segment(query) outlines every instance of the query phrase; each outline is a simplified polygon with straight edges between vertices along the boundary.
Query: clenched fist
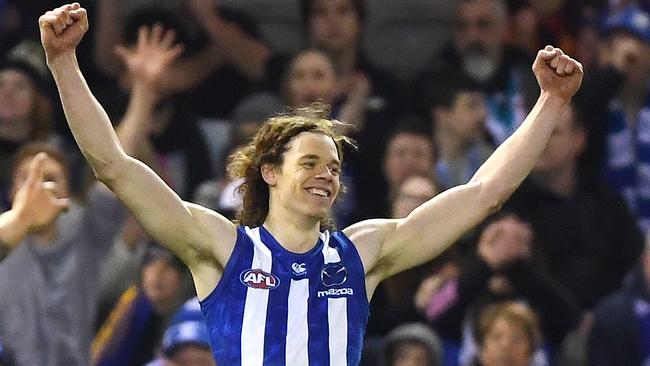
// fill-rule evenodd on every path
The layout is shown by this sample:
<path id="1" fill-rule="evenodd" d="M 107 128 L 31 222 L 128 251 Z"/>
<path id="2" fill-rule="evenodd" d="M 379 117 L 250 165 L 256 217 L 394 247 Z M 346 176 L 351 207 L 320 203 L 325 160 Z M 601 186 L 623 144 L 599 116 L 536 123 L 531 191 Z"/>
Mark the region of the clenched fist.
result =
<path id="1" fill-rule="evenodd" d="M 532 67 L 542 92 L 545 92 L 551 95 L 568 101 L 577 91 L 581 84 L 583 76 L 583 68 L 580 63 L 567 55 L 565 55 L 561 49 L 548 46 L 539 51 Z"/>
<path id="2" fill-rule="evenodd" d="M 61 55 L 69 53 L 73 53 L 89 27 L 87 13 L 77 2 L 59 7 L 42 15 L 39 19 L 39 25 L 42 44 L 49 62 Z"/>

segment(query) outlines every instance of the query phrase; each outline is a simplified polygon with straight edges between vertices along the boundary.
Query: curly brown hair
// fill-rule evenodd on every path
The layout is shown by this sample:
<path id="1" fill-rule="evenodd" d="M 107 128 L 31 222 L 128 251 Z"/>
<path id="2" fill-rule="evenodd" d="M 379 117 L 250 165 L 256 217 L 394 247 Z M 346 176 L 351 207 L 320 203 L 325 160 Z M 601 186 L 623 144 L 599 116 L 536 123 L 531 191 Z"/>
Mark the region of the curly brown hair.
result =
<path id="1" fill-rule="evenodd" d="M 262 177 L 261 168 L 263 164 L 270 164 L 276 167 L 282 167 L 284 153 L 288 150 L 288 143 L 296 136 L 303 132 L 312 132 L 321 133 L 331 137 L 336 146 L 339 158 L 342 163 L 344 146 L 356 147 L 353 140 L 336 132 L 336 126 L 342 123 L 329 118 L 329 107 L 325 104 L 316 102 L 307 107 L 295 108 L 270 118 L 262 126 L 249 144 L 239 149 L 231 156 L 227 171 L 232 178 L 245 180 L 237 189 L 243 200 L 242 208 L 237 212 L 237 220 L 239 224 L 249 226 L 259 226 L 264 222 L 269 211 L 269 187 Z M 321 222 L 321 228 L 328 229 L 334 229 L 333 221 L 327 216 Z"/>

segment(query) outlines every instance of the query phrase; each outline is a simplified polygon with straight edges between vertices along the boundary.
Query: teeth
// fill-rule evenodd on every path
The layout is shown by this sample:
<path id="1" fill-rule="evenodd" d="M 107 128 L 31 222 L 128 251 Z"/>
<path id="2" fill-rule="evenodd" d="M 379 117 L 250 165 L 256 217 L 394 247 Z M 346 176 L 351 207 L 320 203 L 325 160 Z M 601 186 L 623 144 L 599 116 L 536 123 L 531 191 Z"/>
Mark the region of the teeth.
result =
<path id="1" fill-rule="evenodd" d="M 328 197 L 330 193 L 325 190 L 320 189 L 316 188 L 310 188 L 308 191 L 309 193 L 317 195 L 324 197 Z"/>

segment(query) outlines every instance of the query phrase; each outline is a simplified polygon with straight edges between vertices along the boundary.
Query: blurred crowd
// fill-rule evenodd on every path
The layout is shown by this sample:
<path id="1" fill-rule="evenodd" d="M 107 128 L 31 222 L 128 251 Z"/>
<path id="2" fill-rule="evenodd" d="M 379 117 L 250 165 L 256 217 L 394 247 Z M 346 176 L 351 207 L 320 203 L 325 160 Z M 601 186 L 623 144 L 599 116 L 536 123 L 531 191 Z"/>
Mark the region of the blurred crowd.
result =
<path id="1" fill-rule="evenodd" d="M 318 101 L 328 104 L 331 118 L 344 122 L 339 127 L 359 145 L 346 153 L 342 175 L 346 190 L 331 213 L 339 228 L 369 217 L 402 218 L 437 193 L 468 181 L 491 152 L 513 132 L 531 108 L 539 90 L 530 66 L 538 49 L 550 43 L 583 63 L 586 79 L 530 175 L 500 211 L 431 262 L 388 279 L 377 290 L 371 302 L 362 365 L 399 366 L 461 365 L 508 366 L 577 365 L 650 365 L 650 2 L 643 0 L 97 0 L 80 2 L 89 12 L 90 30 L 77 52 L 91 90 L 113 120 L 124 150 L 149 165 L 182 197 L 233 218 L 241 202 L 235 189 L 240 185 L 225 172 L 228 158 L 269 116 Z M 5 219 L 0 226 L 0 366 L 44 365 L 213 365 L 207 333 L 186 266 L 151 240 L 108 190 L 93 179 L 68 130 L 38 37 L 37 17 L 62 3 L 48 0 L 0 0 L 0 208 Z"/>

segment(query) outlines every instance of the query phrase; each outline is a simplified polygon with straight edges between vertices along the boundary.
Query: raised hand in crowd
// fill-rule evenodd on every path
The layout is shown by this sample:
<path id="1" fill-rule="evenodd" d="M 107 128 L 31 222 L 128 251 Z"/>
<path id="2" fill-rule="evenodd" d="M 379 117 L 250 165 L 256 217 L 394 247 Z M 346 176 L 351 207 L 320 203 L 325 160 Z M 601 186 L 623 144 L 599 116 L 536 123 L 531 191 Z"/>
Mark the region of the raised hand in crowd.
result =
<path id="1" fill-rule="evenodd" d="M 161 25 L 156 25 L 151 28 L 145 27 L 139 28 L 137 44 L 130 48 L 119 46 L 115 50 L 127 68 L 131 85 L 131 95 L 126 113 L 117 130 L 119 140 L 126 152 L 140 158 L 151 166 L 152 161 L 152 148 L 149 142 L 149 137 L 155 123 L 155 108 L 157 103 L 164 98 L 169 90 L 164 85 L 168 83 L 168 72 L 183 50 L 183 45 L 175 43 L 175 32 L 171 30 L 164 30 Z"/>
<path id="2" fill-rule="evenodd" d="M 123 45 L 117 46 L 115 51 L 127 68 L 131 80 L 134 88 L 138 86 L 147 88 L 147 92 L 152 93 L 158 97 L 162 97 L 161 81 L 166 74 L 170 66 L 179 56 L 183 50 L 183 45 L 175 42 L 175 32 L 172 30 L 164 30 L 161 25 L 156 25 L 150 28 L 144 26 L 139 29 L 137 44 L 130 48 Z"/>
<path id="3" fill-rule="evenodd" d="M 69 199 L 61 196 L 63 192 L 57 187 L 57 183 L 51 180 L 47 180 L 44 173 L 47 162 L 47 157 L 46 153 L 41 153 L 29 162 L 26 179 L 16 189 L 11 209 L 0 216 L 0 244 L 4 245 L 7 249 L 11 249 L 19 243 L 27 236 L 52 224 L 69 206 Z M 20 171 L 15 179 L 20 180 Z"/>
<path id="4" fill-rule="evenodd" d="M 355 72 L 348 80 L 347 85 L 343 85 L 342 92 L 347 96 L 345 104 L 342 106 L 339 118 L 343 121 L 354 126 L 357 133 L 364 128 L 366 121 L 366 115 L 368 103 L 368 99 L 371 91 L 371 83 L 367 76 L 360 72 Z"/>

